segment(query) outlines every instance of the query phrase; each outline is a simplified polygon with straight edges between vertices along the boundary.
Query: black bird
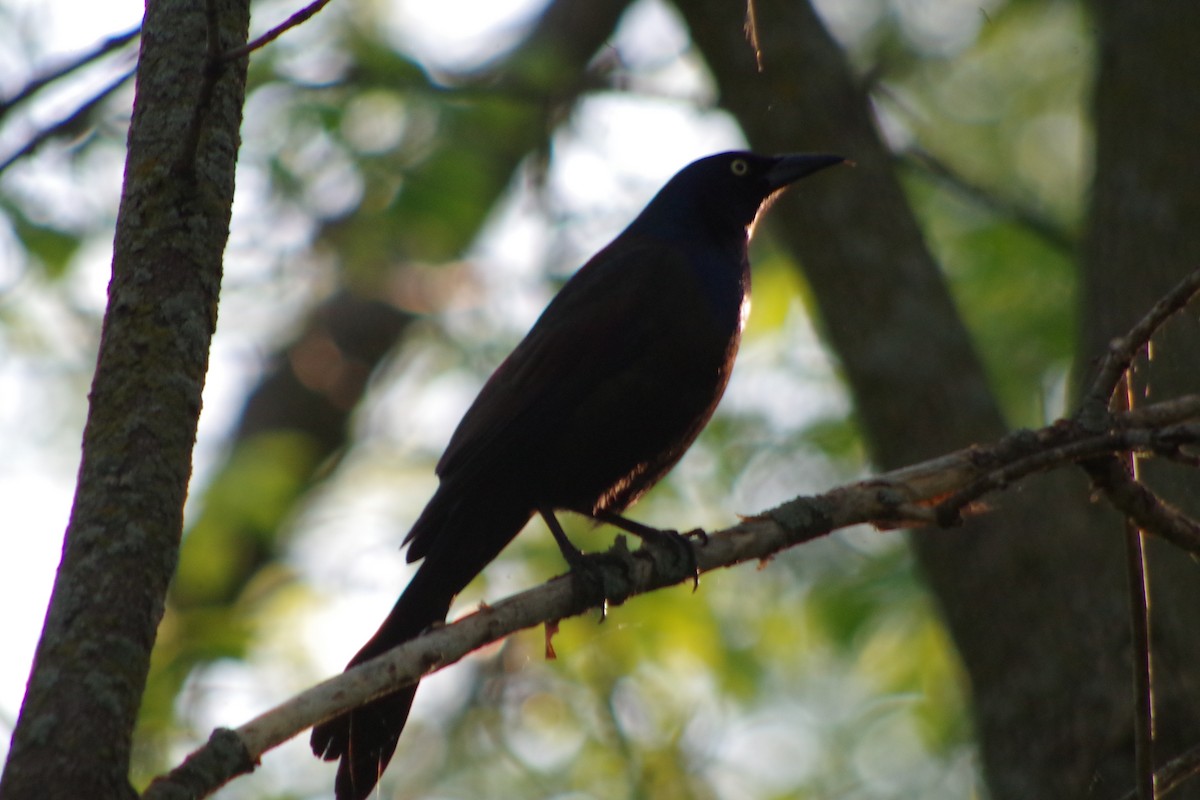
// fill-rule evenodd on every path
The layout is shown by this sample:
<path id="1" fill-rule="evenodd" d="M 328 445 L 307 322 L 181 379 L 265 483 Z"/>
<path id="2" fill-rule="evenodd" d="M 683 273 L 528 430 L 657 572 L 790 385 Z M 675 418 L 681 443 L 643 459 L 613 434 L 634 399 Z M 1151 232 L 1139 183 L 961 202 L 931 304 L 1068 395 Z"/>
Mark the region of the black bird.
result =
<path id="1" fill-rule="evenodd" d="M 621 234 L 592 258 L 564 285 L 520 344 L 494 372 L 458 426 L 436 468 L 441 484 L 406 537 L 408 562 L 425 559 L 383 624 L 348 664 L 357 665 L 415 637 L 446 616 L 453 599 L 516 535 L 536 512 L 544 518 L 573 566 L 579 553 L 566 541 L 553 512 L 564 509 L 644 533 L 644 529 L 617 516 L 671 470 L 710 418 L 727 384 L 748 310 L 750 278 L 747 247 L 756 217 L 774 194 L 800 178 L 845 160 L 841 156 L 804 154 L 769 157 L 746 152 L 727 152 L 698 160 L 676 174 Z M 369 795 L 393 754 L 417 689 L 415 684 L 314 727 L 311 742 L 315 755 L 340 762 L 336 782 L 337 800 L 361 800 Z"/>

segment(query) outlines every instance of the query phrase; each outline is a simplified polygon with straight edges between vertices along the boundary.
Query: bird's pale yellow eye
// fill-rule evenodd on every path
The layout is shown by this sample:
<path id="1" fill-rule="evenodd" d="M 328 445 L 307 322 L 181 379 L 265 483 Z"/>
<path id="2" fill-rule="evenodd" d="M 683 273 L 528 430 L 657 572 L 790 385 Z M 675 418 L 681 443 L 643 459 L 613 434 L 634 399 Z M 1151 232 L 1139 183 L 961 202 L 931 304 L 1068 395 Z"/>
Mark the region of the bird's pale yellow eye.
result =
<path id="1" fill-rule="evenodd" d="M 739 158 L 733 160 L 730 164 L 731 172 L 736 176 L 744 176 L 749 170 L 749 166 L 746 160 Z"/>

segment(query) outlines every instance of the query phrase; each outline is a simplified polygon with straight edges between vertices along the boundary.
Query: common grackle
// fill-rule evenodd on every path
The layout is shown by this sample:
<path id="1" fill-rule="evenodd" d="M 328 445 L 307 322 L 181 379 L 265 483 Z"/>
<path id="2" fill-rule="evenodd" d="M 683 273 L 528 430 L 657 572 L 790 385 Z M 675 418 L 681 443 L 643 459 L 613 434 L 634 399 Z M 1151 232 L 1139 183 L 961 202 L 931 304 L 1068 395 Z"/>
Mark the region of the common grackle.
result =
<path id="1" fill-rule="evenodd" d="M 707 423 L 729 379 L 749 305 L 748 243 L 756 217 L 775 193 L 804 176 L 843 161 L 842 156 L 805 154 L 768 157 L 745 152 L 727 152 L 698 160 L 677 173 L 620 235 L 592 258 L 564 285 L 520 344 L 495 371 L 461 421 L 436 468 L 441 484 L 405 539 L 408 562 L 425 559 L 381 627 L 351 660 L 350 667 L 382 654 L 445 619 L 453 598 L 508 544 L 536 512 L 544 518 L 573 566 L 579 555 L 563 537 L 553 512 L 564 509 L 607 522 L 642 528 L 617 516 L 667 473 Z M 361 800 L 369 795 L 393 754 L 417 689 L 415 684 L 316 726 L 310 739 L 314 753 L 327 760 L 341 759 L 335 784 L 337 800 Z"/>

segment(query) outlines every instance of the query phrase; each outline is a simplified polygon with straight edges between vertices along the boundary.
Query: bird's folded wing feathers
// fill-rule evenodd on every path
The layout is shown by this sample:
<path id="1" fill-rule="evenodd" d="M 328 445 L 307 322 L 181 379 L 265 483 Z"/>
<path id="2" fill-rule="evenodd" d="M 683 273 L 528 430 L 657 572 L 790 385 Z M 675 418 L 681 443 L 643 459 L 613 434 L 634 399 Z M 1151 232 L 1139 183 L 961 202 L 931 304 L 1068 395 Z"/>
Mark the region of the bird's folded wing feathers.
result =
<path id="1" fill-rule="evenodd" d="M 682 316 L 665 305 L 699 306 L 697 289 L 689 282 L 689 262 L 677 247 L 650 239 L 618 240 L 592 258 L 561 291 L 522 342 L 492 375 L 454 434 L 436 470 L 443 480 L 465 478 L 519 456 L 512 447 L 535 448 L 539 432 L 555 437 L 557 424 L 584 402 L 625 375 L 636 372 L 640 362 L 656 356 L 676 338 L 691 332 L 671 330 L 682 319 L 688 329 L 704 311 L 701 307 L 686 309 Z M 631 404 L 638 400 L 614 391 L 614 400 Z"/>

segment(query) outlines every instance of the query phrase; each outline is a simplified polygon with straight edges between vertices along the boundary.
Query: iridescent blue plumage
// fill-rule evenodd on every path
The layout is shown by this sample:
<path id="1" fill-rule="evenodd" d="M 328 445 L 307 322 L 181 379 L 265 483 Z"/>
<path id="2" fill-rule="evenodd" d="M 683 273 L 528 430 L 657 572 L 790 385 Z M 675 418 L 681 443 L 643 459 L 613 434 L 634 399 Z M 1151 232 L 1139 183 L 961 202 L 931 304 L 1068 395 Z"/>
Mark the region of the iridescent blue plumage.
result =
<path id="1" fill-rule="evenodd" d="M 409 561 L 425 560 L 379 630 L 349 663 L 360 664 L 414 637 L 445 616 L 455 595 L 507 545 L 534 514 L 565 510 L 607 519 L 633 503 L 672 468 L 710 418 L 729 379 L 744 323 L 749 291 L 748 238 L 765 200 L 795 180 L 844 160 L 830 155 L 763 156 L 731 151 L 696 161 L 676 174 L 627 228 L 569 279 L 516 349 L 495 371 L 463 418 L 437 466 L 440 486 L 407 536 Z M 360 800 L 369 794 L 392 755 L 417 690 L 414 685 L 313 728 L 312 748 L 319 757 L 341 760 L 336 786 L 338 800 Z"/>

